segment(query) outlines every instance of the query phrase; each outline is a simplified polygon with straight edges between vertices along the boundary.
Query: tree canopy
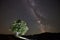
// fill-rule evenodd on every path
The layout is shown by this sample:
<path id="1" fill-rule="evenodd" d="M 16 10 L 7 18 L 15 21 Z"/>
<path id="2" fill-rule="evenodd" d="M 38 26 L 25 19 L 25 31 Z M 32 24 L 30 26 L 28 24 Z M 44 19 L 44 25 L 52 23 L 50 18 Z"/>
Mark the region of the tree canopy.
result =
<path id="1" fill-rule="evenodd" d="M 17 20 L 13 22 L 11 26 L 11 31 L 16 33 L 17 31 L 19 34 L 20 35 L 26 35 L 24 34 L 28 31 L 28 27 L 26 22 L 22 20 Z"/>

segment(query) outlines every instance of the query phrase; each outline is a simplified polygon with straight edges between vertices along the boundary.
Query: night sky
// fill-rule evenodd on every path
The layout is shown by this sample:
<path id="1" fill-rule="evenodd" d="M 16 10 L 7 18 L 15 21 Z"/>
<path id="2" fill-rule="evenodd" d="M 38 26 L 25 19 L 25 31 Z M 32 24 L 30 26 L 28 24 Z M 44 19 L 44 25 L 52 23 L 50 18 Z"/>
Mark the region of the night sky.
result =
<path id="1" fill-rule="evenodd" d="M 59 16 L 60 10 L 60 5 L 58 4 L 60 4 L 58 0 L 0 0 L 0 34 L 11 34 L 12 32 L 8 30 L 13 21 L 17 19 L 25 20 L 28 24 L 29 29 L 31 29 L 26 33 L 30 35 L 31 34 L 38 34 L 44 32 L 60 32 L 60 14 Z"/>

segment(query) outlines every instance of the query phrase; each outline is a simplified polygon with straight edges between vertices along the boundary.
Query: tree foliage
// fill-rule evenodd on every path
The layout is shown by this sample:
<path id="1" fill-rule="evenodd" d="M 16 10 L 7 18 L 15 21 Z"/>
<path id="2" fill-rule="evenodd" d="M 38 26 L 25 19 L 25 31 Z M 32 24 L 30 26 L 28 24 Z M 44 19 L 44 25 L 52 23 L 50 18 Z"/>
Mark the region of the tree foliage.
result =
<path id="1" fill-rule="evenodd" d="M 19 34 L 20 35 L 26 35 L 24 34 L 28 31 L 28 27 L 26 22 L 22 20 L 17 20 L 13 22 L 11 26 L 11 31 L 16 33 L 17 31 Z"/>

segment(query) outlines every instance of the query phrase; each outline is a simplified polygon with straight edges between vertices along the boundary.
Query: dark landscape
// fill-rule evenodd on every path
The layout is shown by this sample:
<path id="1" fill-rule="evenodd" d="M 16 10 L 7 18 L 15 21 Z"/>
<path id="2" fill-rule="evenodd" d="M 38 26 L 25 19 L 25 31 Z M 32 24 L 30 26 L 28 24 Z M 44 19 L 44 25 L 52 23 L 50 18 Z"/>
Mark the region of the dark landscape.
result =
<path id="1" fill-rule="evenodd" d="M 32 40 L 60 40 L 60 33 L 51 33 L 45 32 L 47 33 L 38 34 L 25 36 L 26 35 L 22 36 Z M 16 37 L 17 36 L 11 35 L 6 35 L 8 34 L 4 35 L 6 34 L 0 34 L 0 40 L 24 40 Z"/>

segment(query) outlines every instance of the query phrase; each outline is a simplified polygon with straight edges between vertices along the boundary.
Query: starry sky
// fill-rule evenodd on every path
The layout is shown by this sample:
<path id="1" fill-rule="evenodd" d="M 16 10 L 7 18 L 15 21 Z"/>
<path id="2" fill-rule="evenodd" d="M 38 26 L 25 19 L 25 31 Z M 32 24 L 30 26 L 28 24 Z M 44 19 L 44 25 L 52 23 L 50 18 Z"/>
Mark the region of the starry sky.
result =
<path id="1" fill-rule="evenodd" d="M 28 23 L 29 31 L 27 33 L 28 35 L 37 34 L 44 32 L 60 32 L 60 14 L 59 16 L 60 10 L 60 5 L 58 4 L 60 4 L 58 0 L 0 0 L 0 34 L 12 34 L 11 30 L 10 32 L 9 29 L 9 28 L 14 20 L 19 19 L 24 20 Z"/>

